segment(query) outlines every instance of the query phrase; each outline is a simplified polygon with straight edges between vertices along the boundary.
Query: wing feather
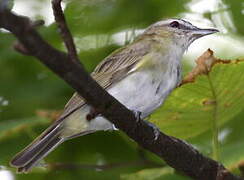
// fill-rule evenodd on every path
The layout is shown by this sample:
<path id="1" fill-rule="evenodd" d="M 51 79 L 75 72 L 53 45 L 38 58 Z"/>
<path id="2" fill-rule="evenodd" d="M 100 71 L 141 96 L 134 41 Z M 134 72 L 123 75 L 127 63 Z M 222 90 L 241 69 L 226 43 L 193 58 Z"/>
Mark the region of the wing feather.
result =
<path id="1" fill-rule="evenodd" d="M 144 56 L 150 52 L 149 44 L 145 44 L 145 42 L 142 46 L 140 43 L 135 43 L 137 44 L 132 44 L 126 47 L 118 49 L 106 58 L 96 67 L 94 71 L 91 75 L 96 82 L 105 89 L 115 84 L 125 77 L 129 73 L 131 73 L 131 70 L 139 61 Z M 78 93 L 74 93 L 74 94 L 71 98 L 66 105 L 62 114 L 61 118 L 67 116 L 71 113 L 85 105 L 85 101 L 84 100 Z"/>

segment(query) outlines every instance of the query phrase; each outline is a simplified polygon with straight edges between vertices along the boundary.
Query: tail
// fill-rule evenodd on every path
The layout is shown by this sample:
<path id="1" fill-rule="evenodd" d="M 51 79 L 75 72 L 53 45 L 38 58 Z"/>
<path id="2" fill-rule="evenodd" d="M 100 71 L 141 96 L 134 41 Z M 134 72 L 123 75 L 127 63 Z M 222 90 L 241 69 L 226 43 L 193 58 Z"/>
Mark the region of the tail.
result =
<path id="1" fill-rule="evenodd" d="M 65 141 L 70 139 L 88 134 L 95 132 L 99 130 L 107 130 L 112 128 L 112 124 L 105 120 L 101 118 L 95 119 L 90 122 L 86 120 L 86 114 L 89 113 L 88 109 L 81 110 L 77 110 L 63 116 L 57 120 L 35 140 L 28 146 L 14 157 L 10 163 L 10 165 L 18 168 L 18 172 L 25 172 L 29 171 L 33 167 L 38 164 L 38 162 L 46 156 L 59 145 Z"/>
<path id="2" fill-rule="evenodd" d="M 49 153 L 53 150 L 60 144 L 65 140 L 59 136 L 60 134 L 60 124 L 59 124 L 49 128 L 42 134 L 32 143 L 14 157 L 10 163 L 13 166 L 18 168 L 18 172 L 26 172 L 30 170 L 33 166 L 37 165 L 39 161 L 45 157 Z"/>

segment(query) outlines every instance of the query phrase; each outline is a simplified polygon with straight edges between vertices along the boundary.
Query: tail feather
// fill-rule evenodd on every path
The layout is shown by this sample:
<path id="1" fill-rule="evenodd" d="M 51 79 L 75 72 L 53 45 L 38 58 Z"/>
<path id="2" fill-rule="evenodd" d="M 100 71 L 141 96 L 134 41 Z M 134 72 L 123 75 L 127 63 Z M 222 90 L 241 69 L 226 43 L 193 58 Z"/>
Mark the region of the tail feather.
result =
<path id="1" fill-rule="evenodd" d="M 104 127 L 104 122 L 100 120 L 99 126 L 96 126 L 96 122 L 99 121 L 95 119 L 91 123 L 86 120 L 86 112 L 89 112 L 88 109 L 83 109 L 82 111 L 80 110 L 75 111 L 63 117 L 63 116 L 57 120 L 46 130 L 29 145 L 23 150 L 14 157 L 9 164 L 17 168 L 19 172 L 25 172 L 29 171 L 33 167 L 38 164 L 38 162 L 46 156 L 60 144 L 65 141 L 73 138 L 88 134 L 95 132 L 99 130 L 107 130 L 112 124 L 106 122 Z"/>
<path id="2" fill-rule="evenodd" d="M 35 165 L 37 165 L 39 161 L 45 157 L 59 145 L 65 141 L 77 137 L 92 133 L 96 131 L 97 130 L 90 130 L 81 132 L 68 137 L 62 138 L 60 136 L 61 129 L 60 124 L 57 125 L 55 124 L 42 133 L 41 135 L 23 150 L 19 153 L 11 160 L 10 165 L 17 167 L 19 173 L 20 172 L 27 172 L 32 169 Z"/>
<path id="3" fill-rule="evenodd" d="M 63 142 L 61 138 L 55 137 L 57 138 L 52 139 L 47 145 L 44 149 L 40 150 L 35 156 L 33 156 L 31 160 L 27 162 L 28 163 L 23 166 L 19 166 L 17 171 L 20 172 L 27 172 L 33 167 L 38 164 L 38 162 L 42 159 L 53 150 L 60 144 Z"/>
<path id="4" fill-rule="evenodd" d="M 16 167 L 19 168 L 19 171 L 28 171 L 32 167 L 37 164 L 39 160 L 43 158 L 58 145 L 63 142 L 63 139 L 59 137 L 60 130 L 58 125 L 54 127 L 50 129 L 49 129 L 32 143 L 14 157 L 10 163 L 11 165 Z"/>

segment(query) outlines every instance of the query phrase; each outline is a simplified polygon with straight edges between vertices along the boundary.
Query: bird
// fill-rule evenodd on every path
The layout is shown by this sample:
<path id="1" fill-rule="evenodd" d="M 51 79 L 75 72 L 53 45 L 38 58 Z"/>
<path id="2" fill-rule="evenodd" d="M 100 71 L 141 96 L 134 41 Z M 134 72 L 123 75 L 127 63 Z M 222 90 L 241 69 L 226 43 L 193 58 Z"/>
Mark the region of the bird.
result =
<path id="1" fill-rule="evenodd" d="M 99 63 L 95 69 L 91 74 L 92 78 L 109 93 L 129 109 L 134 112 L 138 112 L 141 119 L 145 119 L 155 110 L 162 105 L 169 94 L 181 83 L 182 75 L 182 65 L 181 60 L 184 53 L 188 48 L 192 42 L 201 37 L 218 32 L 218 30 L 213 28 L 203 29 L 196 27 L 186 20 L 178 18 L 171 18 L 158 21 L 146 28 L 144 32 L 137 36 L 134 41 L 116 50 Z M 117 128 L 107 120 L 92 107 L 86 103 L 84 99 L 77 93 L 74 94 L 65 106 L 63 111 L 59 118 L 55 121 L 38 137 L 29 145 L 20 152 L 11 160 L 10 165 L 16 168 L 18 172 L 29 172 L 33 167 L 38 166 L 39 162 L 58 146 L 64 142 L 73 138 L 93 133 L 97 131 L 105 130 L 112 130 Z"/>

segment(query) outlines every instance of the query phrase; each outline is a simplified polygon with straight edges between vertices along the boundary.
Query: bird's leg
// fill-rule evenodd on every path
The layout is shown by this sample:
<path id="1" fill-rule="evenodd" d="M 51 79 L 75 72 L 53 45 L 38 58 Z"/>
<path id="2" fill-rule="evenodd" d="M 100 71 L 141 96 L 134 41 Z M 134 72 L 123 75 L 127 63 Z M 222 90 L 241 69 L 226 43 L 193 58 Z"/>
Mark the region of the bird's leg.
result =
<path id="1" fill-rule="evenodd" d="M 145 117 L 147 118 L 144 118 L 146 124 L 152 128 L 153 130 L 154 136 L 154 140 L 155 142 L 158 138 L 160 134 L 160 130 L 152 123 L 148 121 L 150 117 Z M 136 118 L 136 122 L 138 123 L 142 120 L 144 119 L 141 117 L 142 112 L 138 111 L 136 111 L 132 110 L 132 111 L 134 114 Z"/>
<path id="2" fill-rule="evenodd" d="M 91 107 L 89 112 L 86 116 L 86 120 L 89 121 L 91 121 L 97 117 L 101 115 L 101 110 Z M 112 124 L 112 128 L 110 129 L 107 130 L 118 130 L 118 128 L 116 128 L 114 124 Z"/>
<path id="3" fill-rule="evenodd" d="M 152 123 L 146 120 L 145 123 L 153 129 L 154 136 L 154 140 L 155 142 L 158 138 L 160 134 L 160 131 L 157 126 L 156 126 Z"/>
<path id="4" fill-rule="evenodd" d="M 141 116 L 142 112 L 138 111 L 131 110 L 134 114 L 135 118 L 136 116 L 136 121 L 137 123 L 141 121 L 142 120 Z"/>
<path id="5" fill-rule="evenodd" d="M 86 118 L 89 122 L 90 121 L 94 119 L 99 115 L 101 114 L 99 110 L 92 107 L 91 106 L 90 111 L 86 116 Z"/>

